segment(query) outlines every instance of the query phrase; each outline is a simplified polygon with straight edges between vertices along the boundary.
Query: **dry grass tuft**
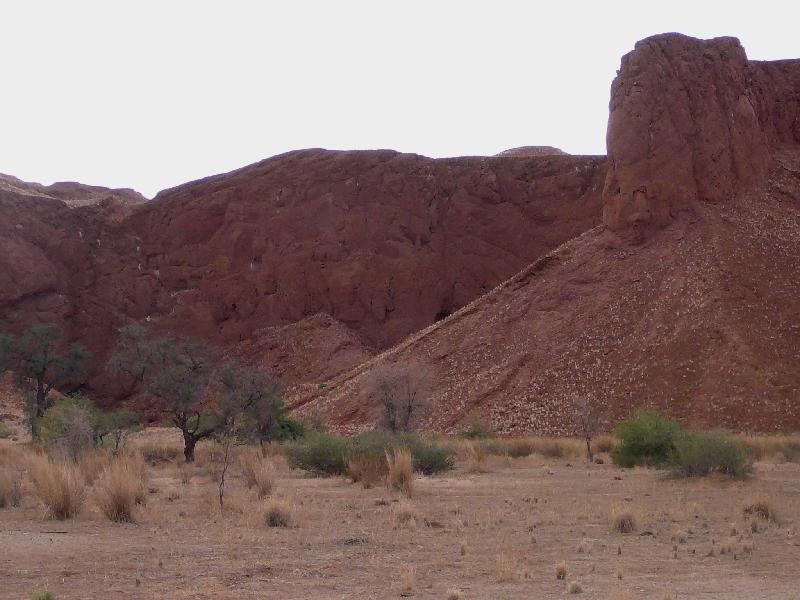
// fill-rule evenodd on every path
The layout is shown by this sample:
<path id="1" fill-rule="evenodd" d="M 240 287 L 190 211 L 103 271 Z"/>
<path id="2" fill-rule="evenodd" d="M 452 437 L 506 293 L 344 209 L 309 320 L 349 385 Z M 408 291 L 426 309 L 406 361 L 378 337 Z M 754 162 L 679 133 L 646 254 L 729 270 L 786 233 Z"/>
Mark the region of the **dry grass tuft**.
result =
<path id="1" fill-rule="evenodd" d="M 776 510 L 770 499 L 763 495 L 754 498 L 743 507 L 743 515 L 747 518 L 754 518 L 769 524 L 775 524 L 779 522 Z"/>
<path id="2" fill-rule="evenodd" d="M 623 505 L 613 505 L 611 511 L 611 527 L 612 531 L 623 534 L 626 534 L 635 532 L 637 528 L 637 522 L 635 514 L 631 508 Z"/>
<path id="3" fill-rule="evenodd" d="M 416 584 L 416 570 L 413 565 L 403 564 L 400 568 L 400 576 L 402 595 L 406 596 L 413 594 Z"/>
<path id="4" fill-rule="evenodd" d="M 388 481 L 390 486 L 404 494 L 408 497 L 412 497 L 414 491 L 413 468 L 413 463 L 411 453 L 404 448 L 394 450 L 391 454 L 387 452 L 386 457 L 388 468 Z"/>
<path id="5" fill-rule="evenodd" d="M 255 488 L 259 498 L 264 498 L 271 494 L 274 486 L 274 470 L 271 462 L 262 455 L 260 451 L 252 449 L 248 449 L 241 454 L 240 461 L 240 466 L 246 485 L 249 489 Z"/>
<path id="6" fill-rule="evenodd" d="M 194 475 L 195 469 L 194 465 L 186 463 L 183 463 L 177 467 L 177 475 L 182 484 L 187 485 L 190 483 Z"/>
<path id="7" fill-rule="evenodd" d="M 567 592 L 571 594 L 577 594 L 582 593 L 583 589 L 580 583 L 576 581 L 573 581 L 568 584 L 567 588 Z"/>
<path id="8" fill-rule="evenodd" d="M 614 438 L 610 435 L 605 434 L 603 435 L 599 435 L 593 439 L 591 444 L 593 449 L 595 453 L 610 453 L 614 445 Z"/>
<path id="9" fill-rule="evenodd" d="M 46 507 L 49 518 L 63 520 L 75 517 L 80 512 L 85 498 L 86 488 L 85 478 L 76 465 L 68 462 L 56 462 L 47 456 L 36 456 L 31 459 L 31 474 L 36 495 Z"/>
<path id="10" fill-rule="evenodd" d="M 562 560 L 556 564 L 555 569 L 556 580 L 565 580 L 567 573 L 567 568 L 566 561 Z"/>
<path id="11" fill-rule="evenodd" d="M 17 470 L 10 467 L 0 466 L 0 508 L 9 507 L 15 507 L 20 505 L 22 497 L 21 484 L 19 473 Z"/>
<path id="12" fill-rule="evenodd" d="M 125 523 L 131 523 L 135 521 L 133 512 L 136 505 L 146 503 L 146 471 L 144 461 L 140 455 L 126 455 L 111 462 L 99 479 L 95 488 L 95 500 L 102 513 L 112 522 Z"/>
<path id="13" fill-rule="evenodd" d="M 454 588 L 447 589 L 446 596 L 445 595 L 446 600 L 464 600 L 464 596 L 461 591 Z"/>
<path id="14" fill-rule="evenodd" d="M 110 456 L 109 452 L 99 451 L 88 451 L 80 454 L 77 463 L 79 470 L 83 475 L 87 485 L 92 485 L 104 471 L 109 464 Z"/>
<path id="15" fill-rule="evenodd" d="M 282 527 L 287 528 L 295 526 L 294 510 L 287 500 L 274 500 L 267 505 L 264 510 L 264 523 L 269 527 Z"/>
<path id="16" fill-rule="evenodd" d="M 148 441 L 140 442 L 134 445 L 141 453 L 146 462 L 152 465 L 171 462 L 175 461 L 182 453 L 180 445 L 176 443 L 165 442 L 161 441 L 149 440 Z"/>
<path id="17" fill-rule="evenodd" d="M 408 524 L 412 522 L 416 522 L 419 516 L 415 507 L 410 503 L 402 501 L 400 502 L 395 510 L 395 517 L 398 523 L 402 525 Z"/>

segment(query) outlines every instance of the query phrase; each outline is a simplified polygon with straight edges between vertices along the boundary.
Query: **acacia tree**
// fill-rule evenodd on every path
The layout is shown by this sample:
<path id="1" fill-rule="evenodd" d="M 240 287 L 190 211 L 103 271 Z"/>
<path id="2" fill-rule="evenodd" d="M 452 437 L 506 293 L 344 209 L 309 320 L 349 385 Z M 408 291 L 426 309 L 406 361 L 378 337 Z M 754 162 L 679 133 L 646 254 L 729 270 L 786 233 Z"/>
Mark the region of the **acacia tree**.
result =
<path id="1" fill-rule="evenodd" d="M 241 417 L 235 430 L 238 437 L 258 442 L 262 444 L 282 436 L 282 430 L 287 424 L 286 408 L 280 394 L 281 386 L 278 380 L 258 368 L 241 366 L 228 363 L 220 368 L 217 375 L 218 389 L 217 397 L 224 411 L 229 414 L 240 414 Z"/>
<path id="2" fill-rule="evenodd" d="M 366 385 L 368 391 L 379 399 L 382 409 L 383 426 L 393 432 L 411 430 L 420 413 L 424 411 L 429 404 L 432 381 L 432 375 L 430 369 L 424 365 L 416 363 L 404 364 L 395 363 L 382 365 L 374 370 L 367 380 Z"/>
<path id="3" fill-rule="evenodd" d="M 197 442 L 213 435 L 221 427 L 220 414 L 208 397 L 208 386 L 214 370 L 214 363 L 212 355 L 208 348 L 192 340 L 168 337 L 152 341 L 146 339 L 143 329 L 137 325 L 122 329 L 117 349 L 108 363 L 113 371 L 123 373 L 144 384 L 145 390 L 160 400 L 164 411 L 173 425 L 180 429 L 184 440 L 184 455 L 187 462 L 193 462 Z"/>
<path id="4" fill-rule="evenodd" d="M 7 371 L 12 371 L 15 375 L 17 384 L 26 396 L 26 411 L 32 438 L 38 438 L 38 421 L 47 409 L 54 405 L 49 393 L 55 388 L 82 379 L 86 374 L 86 365 L 91 357 L 90 353 L 81 343 L 73 343 L 63 351 L 59 351 L 63 335 L 62 331 L 56 324 L 37 324 L 32 326 L 19 336 L 4 334 L 0 336 L 0 375 Z"/>

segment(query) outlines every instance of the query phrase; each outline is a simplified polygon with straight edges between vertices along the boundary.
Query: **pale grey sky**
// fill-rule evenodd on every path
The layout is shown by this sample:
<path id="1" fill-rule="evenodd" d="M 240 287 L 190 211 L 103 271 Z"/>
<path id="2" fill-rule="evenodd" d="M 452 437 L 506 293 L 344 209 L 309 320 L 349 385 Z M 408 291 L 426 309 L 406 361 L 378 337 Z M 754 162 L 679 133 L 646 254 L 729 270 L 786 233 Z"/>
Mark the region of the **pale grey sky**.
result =
<path id="1" fill-rule="evenodd" d="M 5 0 L 1 4 L 0 171 L 43 184 L 65 179 L 115 187 L 133 187 L 149 197 L 165 187 L 236 168 L 288 150 L 309 147 L 340 149 L 390 148 L 434 157 L 492 153 L 523 145 L 553 145 L 572 153 L 604 153 L 609 86 L 622 55 L 641 37 L 674 30 L 699 37 L 738 36 L 752 59 L 800 58 L 800 39 L 797 30 L 800 3 L 787 1 L 554 2 L 466 1 L 295 1 L 67 1 Z"/>

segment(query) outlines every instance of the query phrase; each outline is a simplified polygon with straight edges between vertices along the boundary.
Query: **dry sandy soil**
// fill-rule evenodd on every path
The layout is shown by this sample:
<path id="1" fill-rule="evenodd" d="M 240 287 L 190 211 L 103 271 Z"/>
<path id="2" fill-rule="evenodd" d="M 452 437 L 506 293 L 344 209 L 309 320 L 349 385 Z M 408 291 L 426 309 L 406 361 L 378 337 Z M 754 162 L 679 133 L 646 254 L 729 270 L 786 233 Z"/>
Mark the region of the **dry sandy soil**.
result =
<path id="1" fill-rule="evenodd" d="M 672 480 L 651 469 L 622 470 L 609 464 L 591 465 L 581 458 L 548 459 L 535 455 L 518 459 L 488 457 L 484 473 L 468 473 L 463 463 L 444 477 L 417 478 L 414 498 L 408 500 L 382 486 L 366 489 L 340 478 L 314 478 L 289 469 L 281 456 L 275 457 L 276 485 L 272 495 L 290 502 L 297 524 L 289 529 L 263 526 L 262 505 L 235 469 L 228 487 L 228 512 L 222 517 L 213 502 L 215 465 L 205 452 L 186 484 L 176 462 L 149 467 L 148 500 L 133 524 L 111 524 L 88 499 L 80 517 L 64 522 L 48 521 L 27 480 L 21 507 L 0 509 L 0 598 L 26 598 L 47 586 L 58 598 L 399 598 L 529 599 L 534 598 L 742 598 L 800 598 L 800 534 L 800 464 L 757 463 L 754 478 L 735 482 L 720 479 Z M 752 534 L 741 510 L 747 502 L 758 495 L 769 497 L 781 521 Z M 612 533 L 609 523 L 612 505 L 630 507 L 637 516 L 637 530 L 630 534 Z M 402 525 L 398 520 L 399 508 L 411 506 L 417 517 Z M 556 580 L 555 565 L 564 559 L 568 569 L 566 580 Z M 578 581 L 583 591 L 572 597 L 566 586 Z M 145 440 L 167 435 L 163 431 L 145 433 Z"/>

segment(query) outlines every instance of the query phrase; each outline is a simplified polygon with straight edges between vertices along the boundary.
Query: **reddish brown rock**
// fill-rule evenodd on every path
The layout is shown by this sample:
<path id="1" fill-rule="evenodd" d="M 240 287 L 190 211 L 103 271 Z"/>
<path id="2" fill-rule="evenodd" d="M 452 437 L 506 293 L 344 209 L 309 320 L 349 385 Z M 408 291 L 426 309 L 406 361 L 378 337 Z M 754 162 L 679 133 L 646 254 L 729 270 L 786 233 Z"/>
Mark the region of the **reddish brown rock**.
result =
<path id="1" fill-rule="evenodd" d="M 202 338 L 224 347 L 259 338 L 257 332 L 296 324 L 317 313 L 326 313 L 369 347 L 382 348 L 456 310 L 543 253 L 599 223 L 604 158 L 570 156 L 432 159 L 389 151 L 345 152 L 307 150 L 279 156 L 228 174 L 213 177 L 162 192 L 151 202 L 133 207 L 108 199 L 97 205 L 71 209 L 50 197 L 0 190 L 0 230 L 2 234 L 0 326 L 18 329 L 37 319 L 63 323 L 71 336 L 83 338 L 98 357 L 93 372 L 97 376 L 118 327 L 133 321 Z M 90 383 L 95 390 L 109 391 L 109 378 L 94 376 Z M 309 376 L 328 376 L 330 371 L 320 365 Z M 300 375 L 287 363 L 285 372 Z"/>
<path id="2" fill-rule="evenodd" d="M 638 239 L 648 231 L 667 225 L 682 211 L 691 210 L 700 202 L 719 202 L 730 199 L 739 191 L 762 183 L 771 162 L 771 148 L 779 144 L 794 143 L 799 140 L 798 95 L 800 88 L 800 61 L 782 61 L 774 63 L 749 62 L 738 40 L 734 38 L 699 40 L 677 34 L 664 34 L 639 41 L 632 52 L 624 57 L 617 77 L 612 85 L 607 143 L 609 167 L 604 193 L 604 221 L 611 229 Z"/>

